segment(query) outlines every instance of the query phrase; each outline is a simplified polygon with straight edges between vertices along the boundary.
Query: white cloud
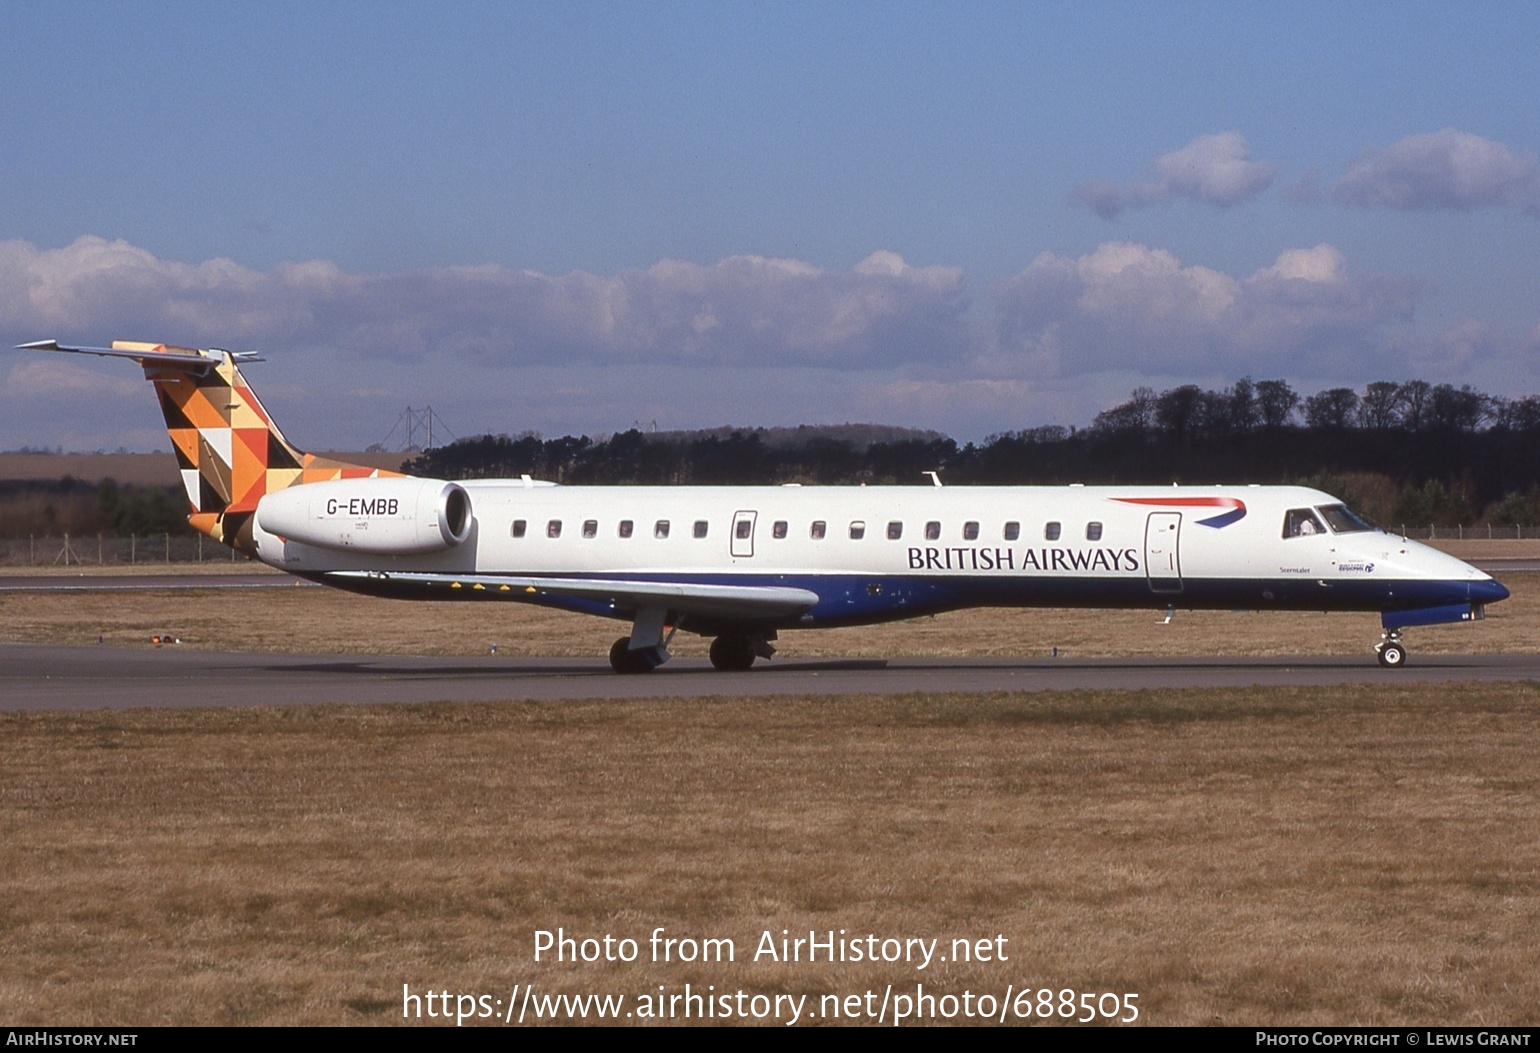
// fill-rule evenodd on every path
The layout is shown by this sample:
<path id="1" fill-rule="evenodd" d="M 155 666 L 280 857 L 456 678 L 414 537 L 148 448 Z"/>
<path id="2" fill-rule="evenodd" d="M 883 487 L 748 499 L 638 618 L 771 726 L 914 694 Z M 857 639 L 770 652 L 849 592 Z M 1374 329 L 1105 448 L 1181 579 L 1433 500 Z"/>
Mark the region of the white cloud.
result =
<path id="1" fill-rule="evenodd" d="M 135 338 L 238 347 L 320 346 L 378 357 L 411 358 L 447 353 L 469 354 L 502 363 L 661 362 L 791 365 L 851 368 L 960 354 L 967 342 L 967 303 L 960 268 L 909 266 L 898 254 L 879 250 L 849 272 L 829 271 L 795 260 L 739 255 L 708 265 L 669 260 L 610 277 L 578 272 L 558 277 L 494 266 L 458 267 L 380 275 L 349 275 L 327 260 L 283 264 L 263 273 L 221 258 L 194 265 L 167 261 L 125 242 L 85 236 L 62 250 L 41 250 L 21 241 L 0 242 L 0 313 L 13 329 L 69 338 Z"/>
<path id="2" fill-rule="evenodd" d="M 1495 358 L 1509 354 L 1508 341 L 1498 332 L 1485 322 L 1477 319 L 1467 319 L 1441 333 L 1425 358 L 1425 365 L 1446 373 L 1450 366 L 1464 367 L 1478 360 Z"/>
<path id="3" fill-rule="evenodd" d="M 64 393 L 75 399 L 86 397 L 105 397 L 128 398 L 143 397 L 143 379 L 117 372 L 104 372 L 79 363 L 47 356 L 35 356 L 17 361 L 7 372 L 5 386 L 7 395 L 57 399 Z"/>
<path id="4" fill-rule="evenodd" d="M 1262 193 L 1271 183 L 1276 173 L 1276 166 L 1251 160 L 1250 151 L 1241 132 L 1230 131 L 1197 137 L 1181 149 L 1158 156 L 1151 165 L 1156 177 L 1155 181 L 1121 184 L 1105 181 L 1088 182 L 1076 188 L 1072 199 L 1089 206 L 1104 218 L 1112 218 L 1127 209 L 1182 199 L 1204 202 L 1220 207 L 1233 206 Z"/>
<path id="5" fill-rule="evenodd" d="M 328 261 L 289 262 L 260 272 L 223 259 L 194 264 L 167 261 L 129 243 L 84 238 L 62 249 L 44 251 L 22 241 L 0 242 L 0 325 L 14 342 L 50 337 L 93 344 L 122 337 L 273 352 L 263 391 L 295 416 L 289 431 L 311 445 L 347 443 L 366 417 L 364 441 L 378 440 L 407 401 L 432 399 L 467 434 L 478 428 L 606 430 L 657 417 L 672 426 L 863 418 L 982 434 L 1049 421 L 1084 422 L 1103 406 L 1105 392 L 1147 382 L 1224 384 L 1244 374 L 1354 383 L 1438 359 L 1476 376 L 1505 352 L 1476 322 L 1437 338 L 1417 339 L 1408 326 L 1420 289 L 1407 277 L 1355 275 L 1343 253 L 1330 244 L 1290 248 L 1247 277 L 1184 262 L 1166 249 L 1111 241 L 1080 257 L 1045 253 L 992 289 L 984 310 L 973 316 L 959 268 L 911 266 L 893 251 L 876 251 L 849 270 L 827 270 L 802 261 L 744 255 L 706 264 L 670 260 L 609 276 L 578 272 L 556 277 L 497 266 L 456 267 L 378 275 L 350 274 Z M 136 376 L 49 357 L 19 356 L 0 395 L 0 444 L 52 443 L 60 389 L 78 397 L 69 414 L 88 414 L 110 448 L 133 413 L 153 415 Z"/>
<path id="6" fill-rule="evenodd" d="M 1357 375 L 1384 352 L 1389 328 L 1410 319 L 1416 300 L 1416 287 L 1404 278 L 1350 278 L 1341 252 L 1329 245 L 1287 250 L 1271 265 L 1242 280 L 1203 266 L 1185 266 L 1170 252 L 1132 243 L 1108 243 L 1076 260 L 1047 253 L 997 288 L 998 317 L 995 345 L 982 368 L 998 375 L 1067 375 L 1129 368 L 1146 374 L 1273 373 L 1291 375 L 1307 368 L 1329 375 Z"/>
<path id="7" fill-rule="evenodd" d="M 1440 131 L 1409 136 L 1384 149 L 1367 152 L 1332 186 L 1331 195 L 1338 202 L 1367 207 L 1383 206 L 1412 210 L 1454 209 L 1468 210 L 1480 207 L 1510 207 L 1540 218 L 1540 164 L 1533 155 L 1520 156 L 1501 143 L 1448 127 Z"/>

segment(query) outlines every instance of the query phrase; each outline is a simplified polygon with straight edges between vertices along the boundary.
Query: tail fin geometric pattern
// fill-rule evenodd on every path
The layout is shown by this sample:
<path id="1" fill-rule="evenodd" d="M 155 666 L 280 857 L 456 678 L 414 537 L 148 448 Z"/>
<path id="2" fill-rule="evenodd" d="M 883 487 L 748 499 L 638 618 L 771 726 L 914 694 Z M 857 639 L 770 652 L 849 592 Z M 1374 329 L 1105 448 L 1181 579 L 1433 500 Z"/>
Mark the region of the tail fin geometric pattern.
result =
<path id="1" fill-rule="evenodd" d="M 110 348 L 61 347 L 56 341 L 43 341 L 23 347 L 130 358 L 139 363 L 156 390 L 191 507 L 189 522 L 196 530 L 252 555 L 251 522 L 261 497 L 296 484 L 339 479 L 395 476 L 400 474 L 305 454 L 288 442 L 241 375 L 237 362 L 261 360 L 249 353 L 192 349 L 152 343 L 114 341 Z"/>

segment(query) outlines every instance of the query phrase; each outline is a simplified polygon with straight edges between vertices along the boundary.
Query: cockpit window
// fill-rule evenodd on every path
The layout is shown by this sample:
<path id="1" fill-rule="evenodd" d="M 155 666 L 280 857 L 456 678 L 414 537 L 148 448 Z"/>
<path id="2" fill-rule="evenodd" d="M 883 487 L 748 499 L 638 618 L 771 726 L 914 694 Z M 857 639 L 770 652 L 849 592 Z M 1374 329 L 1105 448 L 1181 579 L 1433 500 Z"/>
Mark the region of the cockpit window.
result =
<path id="1" fill-rule="evenodd" d="M 1370 532 L 1379 528 L 1341 503 L 1332 505 L 1320 506 L 1318 510 L 1334 533 Z"/>
<path id="2" fill-rule="evenodd" d="M 1282 537 L 1287 538 L 1316 535 L 1326 533 L 1324 527 L 1310 508 L 1290 510 L 1286 512 Z"/>

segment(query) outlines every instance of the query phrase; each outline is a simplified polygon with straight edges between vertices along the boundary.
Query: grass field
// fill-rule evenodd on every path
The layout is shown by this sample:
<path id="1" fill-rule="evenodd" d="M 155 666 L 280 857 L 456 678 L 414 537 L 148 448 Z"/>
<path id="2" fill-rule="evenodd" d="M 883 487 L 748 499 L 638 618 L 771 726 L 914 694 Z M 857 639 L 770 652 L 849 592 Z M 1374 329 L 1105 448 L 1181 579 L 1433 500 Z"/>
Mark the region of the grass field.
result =
<path id="1" fill-rule="evenodd" d="M 515 603 L 419 603 L 377 600 L 317 587 L 249 590 L 180 590 L 0 593 L 0 639 L 24 642 L 148 646 L 151 636 L 168 632 L 190 647 L 244 650 L 392 654 L 487 654 L 495 643 L 500 655 L 605 656 L 611 642 L 628 628 L 624 623 L 545 610 Z M 1377 615 L 1178 610 L 1169 626 L 1157 610 L 1095 611 L 1053 609 L 965 611 L 871 628 L 786 632 L 778 643 L 782 656 L 1038 656 L 1058 648 L 1061 656 L 1136 655 L 1140 656 L 1369 654 L 1380 635 Z M 1406 636 L 1413 662 L 1418 654 L 1536 651 L 1540 645 L 1540 574 L 1512 573 L 1503 576 L 1514 596 L 1490 607 L 1485 622 L 1410 629 Z M 704 656 L 705 641 L 681 633 L 672 649 L 681 656 Z"/>
<path id="2" fill-rule="evenodd" d="M 1143 1024 L 1536 1024 L 1540 1011 L 1540 690 L 1528 684 L 1316 689 L 360 706 L 0 715 L 0 1015 L 13 1025 L 401 1023 L 403 988 L 514 1000 L 523 992 L 640 996 L 696 990 L 807 997 L 801 1022 L 817 1022 L 822 997 L 914 992 L 1003 996 L 1007 989 L 1136 994 Z M 602 654 L 618 626 L 511 605 L 392 604 L 311 588 L 0 595 L 0 638 L 144 645 L 151 631 L 175 631 L 193 646 L 424 653 Z M 1372 615 L 1185 614 L 1162 626 L 1154 612 L 969 612 L 874 630 L 786 634 L 783 654 L 1115 654 L 1364 653 L 1379 634 Z M 1005 961 L 933 964 L 751 961 L 763 932 L 935 939 L 1004 940 Z M 1540 645 L 1534 575 L 1507 575 L 1515 594 L 1480 624 L 1412 630 L 1411 653 L 1530 649 Z M 560 928 L 571 936 L 638 940 L 636 963 L 534 961 L 535 932 Z M 646 938 L 659 926 L 672 936 L 732 940 L 735 962 L 652 963 Z"/>
<path id="3" fill-rule="evenodd" d="M 1427 688 L 571 703 L 1 715 L 0 1015 L 10 1024 L 400 1023 L 403 987 L 513 999 L 519 991 L 645 995 L 684 988 L 822 997 L 886 990 L 1004 995 L 1006 987 L 1137 994 L 1141 1022 L 1164 1024 L 1533 1024 L 1540 1015 L 1540 765 L 1540 694 L 1531 684 Z M 941 939 L 1006 937 L 1004 961 L 931 965 L 750 961 L 765 930 Z M 535 931 L 562 928 L 569 935 L 639 940 L 635 964 L 534 962 Z M 660 925 L 672 936 L 734 940 L 734 963 L 650 963 L 646 937 Z"/>

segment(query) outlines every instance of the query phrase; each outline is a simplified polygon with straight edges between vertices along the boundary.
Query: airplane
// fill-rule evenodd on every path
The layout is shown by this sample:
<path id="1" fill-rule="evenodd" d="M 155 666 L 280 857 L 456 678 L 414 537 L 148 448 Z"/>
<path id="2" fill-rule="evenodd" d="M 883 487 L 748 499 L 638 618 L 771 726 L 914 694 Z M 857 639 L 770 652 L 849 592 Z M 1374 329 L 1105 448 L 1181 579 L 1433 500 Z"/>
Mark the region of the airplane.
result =
<path id="1" fill-rule="evenodd" d="M 1447 554 L 1375 527 L 1328 493 L 1299 486 L 941 486 L 939 477 L 917 486 L 563 486 L 533 479 L 452 481 L 403 475 L 303 453 L 287 441 L 240 372 L 241 364 L 263 360 L 253 353 L 115 340 L 108 348 L 73 347 L 47 339 L 17 348 L 127 358 L 139 364 L 157 392 L 191 507 L 190 525 L 252 558 L 312 581 L 363 594 L 404 599 L 524 602 L 631 622 L 608 654 L 617 673 L 646 673 L 667 661 L 672 637 L 680 630 L 712 638 L 709 655 L 715 669 L 740 671 L 773 654 L 780 630 L 869 625 L 972 607 L 1216 609 L 1379 612 L 1383 631 L 1375 650 L 1382 667 L 1400 668 L 1408 656 L 1401 633 L 1408 627 L 1477 620 L 1509 591 L 1486 574 Z"/>

